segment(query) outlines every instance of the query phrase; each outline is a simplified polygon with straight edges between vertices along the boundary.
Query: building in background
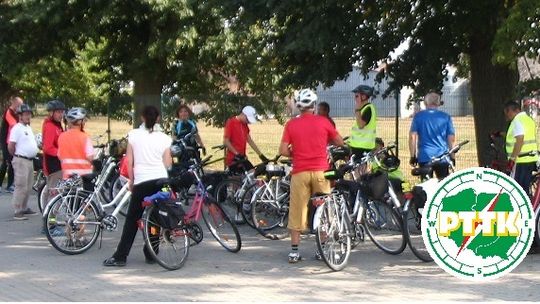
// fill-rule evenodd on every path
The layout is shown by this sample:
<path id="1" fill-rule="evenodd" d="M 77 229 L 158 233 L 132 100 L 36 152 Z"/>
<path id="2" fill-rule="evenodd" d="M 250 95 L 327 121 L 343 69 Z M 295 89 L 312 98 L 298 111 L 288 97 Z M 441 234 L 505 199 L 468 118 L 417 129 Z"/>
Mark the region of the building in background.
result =
<path id="1" fill-rule="evenodd" d="M 352 70 L 344 80 L 337 81 L 330 87 L 326 88 L 320 85 L 315 89 L 320 101 L 325 101 L 329 103 L 332 117 L 352 117 L 354 102 L 354 95 L 351 91 L 359 84 L 366 84 L 375 87 L 375 91 L 378 92 L 377 96 L 371 100 L 376 107 L 379 117 L 395 117 L 396 113 L 396 105 L 399 105 L 398 115 L 403 118 L 410 117 L 414 111 L 414 107 L 407 108 L 408 100 L 412 93 L 412 89 L 408 88 L 404 88 L 399 91 L 396 104 L 396 94 L 391 94 L 384 99 L 381 94 L 387 89 L 389 80 L 385 79 L 379 83 L 374 82 L 378 71 L 370 71 L 365 78 L 357 67 Z M 463 116 L 472 115 L 472 106 L 470 99 L 469 81 L 467 79 L 457 78 L 454 82 L 455 68 L 449 66 L 448 71 L 448 79 L 444 82 L 442 99 L 444 102 L 443 110 L 453 116 Z"/>

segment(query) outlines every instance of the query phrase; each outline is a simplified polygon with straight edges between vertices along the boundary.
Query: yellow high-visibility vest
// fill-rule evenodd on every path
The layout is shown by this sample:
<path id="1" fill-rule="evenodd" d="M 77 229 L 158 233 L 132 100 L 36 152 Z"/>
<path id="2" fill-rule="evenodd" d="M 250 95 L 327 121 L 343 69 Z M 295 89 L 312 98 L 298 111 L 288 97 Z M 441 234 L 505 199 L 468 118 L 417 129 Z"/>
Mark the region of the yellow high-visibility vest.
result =
<path id="1" fill-rule="evenodd" d="M 516 142 L 513 132 L 516 122 L 519 121 L 522 125 L 524 129 L 524 143 L 521 149 L 520 154 L 524 153 L 538 150 L 536 138 L 536 126 L 534 120 L 524 112 L 520 112 L 520 113 L 516 115 L 510 124 L 506 136 L 506 150 L 508 157 L 510 157 Z M 516 159 L 516 163 L 529 163 L 538 161 L 538 156 L 536 155 L 534 156 L 529 156 L 519 157 Z"/>
<path id="2" fill-rule="evenodd" d="M 351 136 L 348 143 L 350 147 L 356 148 L 367 149 L 371 149 L 375 148 L 376 132 L 376 123 L 377 117 L 376 110 L 373 104 L 367 103 L 360 111 L 360 115 L 363 115 L 365 111 L 369 108 L 372 114 L 369 123 L 364 126 L 364 128 L 359 128 L 358 124 L 356 120 L 351 130 Z"/>

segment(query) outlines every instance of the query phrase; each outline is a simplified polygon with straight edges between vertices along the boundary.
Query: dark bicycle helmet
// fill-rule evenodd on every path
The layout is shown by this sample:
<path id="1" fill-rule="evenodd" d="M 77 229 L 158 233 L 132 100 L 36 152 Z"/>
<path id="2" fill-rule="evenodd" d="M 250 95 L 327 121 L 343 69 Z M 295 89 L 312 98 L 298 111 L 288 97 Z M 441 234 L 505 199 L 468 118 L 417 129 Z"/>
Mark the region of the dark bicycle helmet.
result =
<path id="1" fill-rule="evenodd" d="M 354 93 L 360 93 L 368 96 L 369 97 L 370 97 L 374 95 L 374 88 L 370 86 L 366 85 L 360 85 L 358 86 L 351 91 Z"/>
<path id="2" fill-rule="evenodd" d="M 65 104 L 62 102 L 58 100 L 52 100 L 47 103 L 46 108 L 47 111 L 66 110 Z"/>
<path id="3" fill-rule="evenodd" d="M 399 158 L 394 155 L 387 155 L 382 161 L 381 165 L 385 171 L 392 172 L 398 169 L 400 165 L 400 161 Z"/>
<path id="4" fill-rule="evenodd" d="M 33 113 L 33 112 L 30 106 L 26 104 L 21 104 L 17 109 L 16 113 L 19 114 L 21 114 L 27 112 Z"/>

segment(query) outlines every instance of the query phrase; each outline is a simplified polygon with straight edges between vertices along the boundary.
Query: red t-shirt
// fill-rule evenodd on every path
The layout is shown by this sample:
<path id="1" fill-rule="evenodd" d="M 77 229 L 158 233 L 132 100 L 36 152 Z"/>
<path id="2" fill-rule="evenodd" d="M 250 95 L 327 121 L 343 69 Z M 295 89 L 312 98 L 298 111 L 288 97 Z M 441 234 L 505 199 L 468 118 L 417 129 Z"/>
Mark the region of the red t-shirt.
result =
<path id="1" fill-rule="evenodd" d="M 224 138 L 228 138 L 234 148 L 241 154 L 246 155 L 246 148 L 248 136 L 250 131 L 247 123 L 242 122 L 236 117 L 229 118 L 226 122 L 224 132 Z M 225 163 L 228 167 L 231 164 L 234 157 L 234 154 L 230 151 L 228 151 L 226 156 Z"/>
<path id="2" fill-rule="evenodd" d="M 286 143 L 291 145 L 293 169 L 293 174 L 308 171 L 320 171 L 327 170 L 329 166 L 326 148 L 329 142 L 337 137 L 338 133 L 327 118 L 309 113 L 305 113 L 298 117 L 291 119 L 286 125 L 283 133 L 282 142 Z"/>

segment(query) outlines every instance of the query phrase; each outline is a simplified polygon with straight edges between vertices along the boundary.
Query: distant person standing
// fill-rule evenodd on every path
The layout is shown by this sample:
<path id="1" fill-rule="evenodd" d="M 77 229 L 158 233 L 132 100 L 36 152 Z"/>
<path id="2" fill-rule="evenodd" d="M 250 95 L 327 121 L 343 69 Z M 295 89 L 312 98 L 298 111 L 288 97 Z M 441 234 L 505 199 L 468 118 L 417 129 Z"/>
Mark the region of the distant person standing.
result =
<path id="1" fill-rule="evenodd" d="M 433 157 L 438 157 L 453 147 L 455 140 L 455 132 L 452 120 L 450 115 L 438 109 L 442 102 L 439 94 L 433 92 L 426 95 L 424 100 L 426 109 L 419 112 L 415 115 L 411 124 L 409 139 L 410 163 L 413 166 L 417 164 L 421 167 L 425 166 Z M 433 166 L 433 170 L 438 178 L 441 179 L 449 175 L 449 163 L 440 163 Z M 455 156 L 451 155 L 452 160 Z"/>
<path id="2" fill-rule="evenodd" d="M 330 107 L 328 103 L 326 102 L 321 102 L 318 104 L 317 111 L 318 115 L 322 116 L 328 119 L 333 126 L 336 127 L 334 120 L 330 117 L 329 112 L 330 114 Z"/>
<path id="3" fill-rule="evenodd" d="M 43 171 L 47 179 L 47 184 L 49 191 L 54 188 L 55 188 L 58 182 L 62 177 L 62 170 L 60 161 L 58 157 L 58 139 L 64 130 L 62 124 L 62 122 L 66 108 L 63 102 L 56 100 L 48 101 L 46 108 L 48 112 L 48 116 L 44 120 L 42 126 L 43 154 Z M 48 201 L 49 194 L 47 192 L 45 200 Z"/>
<path id="4" fill-rule="evenodd" d="M 299 248 L 301 232 L 308 230 L 308 210 L 309 198 L 315 193 L 330 193 L 330 182 L 324 178 L 324 171 L 328 169 L 327 145 L 332 144 L 340 146 L 344 145 L 341 137 L 327 119 L 314 114 L 317 96 L 311 89 L 302 89 L 295 97 L 295 103 L 300 112 L 299 116 L 290 120 L 285 126 L 279 150 L 280 155 L 292 158 L 293 171 L 291 177 L 288 225 L 291 235 L 291 251 L 288 256 L 289 263 L 298 263 L 301 259 Z M 320 254 L 316 252 L 316 257 L 319 258 Z"/>
<path id="5" fill-rule="evenodd" d="M 240 160 L 246 158 L 246 153 L 247 143 L 254 150 L 262 161 L 269 161 L 261 152 L 253 140 L 250 135 L 250 130 L 248 124 L 252 124 L 258 121 L 256 109 L 251 106 L 245 106 L 240 114 L 230 118 L 226 122 L 224 132 L 224 138 L 223 142 L 227 149 L 227 154 L 225 160 L 225 165 L 230 166 L 233 162 L 233 160 Z"/>
<path id="6" fill-rule="evenodd" d="M 377 115 L 375 107 L 369 100 L 373 95 L 374 91 L 373 87 L 365 85 L 359 85 L 353 90 L 355 101 L 355 110 L 354 115 L 355 121 L 351 130 L 351 135 L 348 143 L 351 148 L 351 153 L 356 156 L 357 161 L 365 153 L 369 152 L 375 148 L 376 131 Z"/>
<path id="7" fill-rule="evenodd" d="M 23 99 L 16 95 L 12 95 L 9 99 L 11 105 L 7 108 L 2 117 L 2 125 L 0 131 L 0 143 L 2 150 L 3 159 L 0 168 L 0 190 L 3 183 L 4 178 L 7 171 L 7 178 L 6 191 L 12 193 L 14 189 L 13 185 L 14 179 L 14 175 L 13 168 L 11 163 L 12 157 L 8 150 L 9 136 L 11 129 L 19 122 L 19 118 L 16 112 L 19 106 L 23 104 Z"/>
<path id="8" fill-rule="evenodd" d="M 174 139 L 180 139 L 184 138 L 187 134 L 194 133 L 194 139 L 199 146 L 204 149 L 204 145 L 198 131 L 196 123 L 192 118 L 193 114 L 190 108 L 186 105 L 182 103 L 177 110 L 177 118 L 173 126 L 172 132 Z"/>
<path id="9" fill-rule="evenodd" d="M 510 101 L 504 104 L 504 113 L 506 120 L 510 122 L 509 126 L 505 134 L 506 151 L 508 158 L 508 166 L 507 170 L 511 173 L 511 175 L 526 192 L 530 195 L 530 185 L 533 179 L 533 171 L 535 171 L 538 158 L 536 151 L 538 151 L 538 146 L 536 132 L 536 123 L 526 112 L 522 111 L 520 105 L 514 101 Z M 529 153 L 533 151 L 533 155 L 525 156 L 518 156 L 521 154 Z"/>
<path id="10" fill-rule="evenodd" d="M 66 114 L 66 119 L 68 123 L 68 130 L 60 135 L 58 139 L 58 157 L 61 163 L 63 179 L 68 179 L 74 174 L 81 176 L 91 174 L 93 170 L 92 162 L 94 155 L 93 145 L 89 136 L 84 130 L 85 125 L 87 118 L 87 111 L 83 108 L 76 107 L 69 110 Z"/>
<path id="11" fill-rule="evenodd" d="M 19 121 L 10 131 L 8 150 L 13 157 L 12 163 L 14 172 L 14 183 L 15 187 L 12 201 L 15 211 L 13 219 L 18 220 L 27 220 L 26 216 L 37 213 L 28 207 L 28 202 L 32 184 L 33 184 L 34 172 L 33 161 L 38 152 L 37 142 L 30 126 L 30 122 L 32 115 L 32 110 L 27 104 L 21 104 L 16 112 L 19 116 Z"/>

